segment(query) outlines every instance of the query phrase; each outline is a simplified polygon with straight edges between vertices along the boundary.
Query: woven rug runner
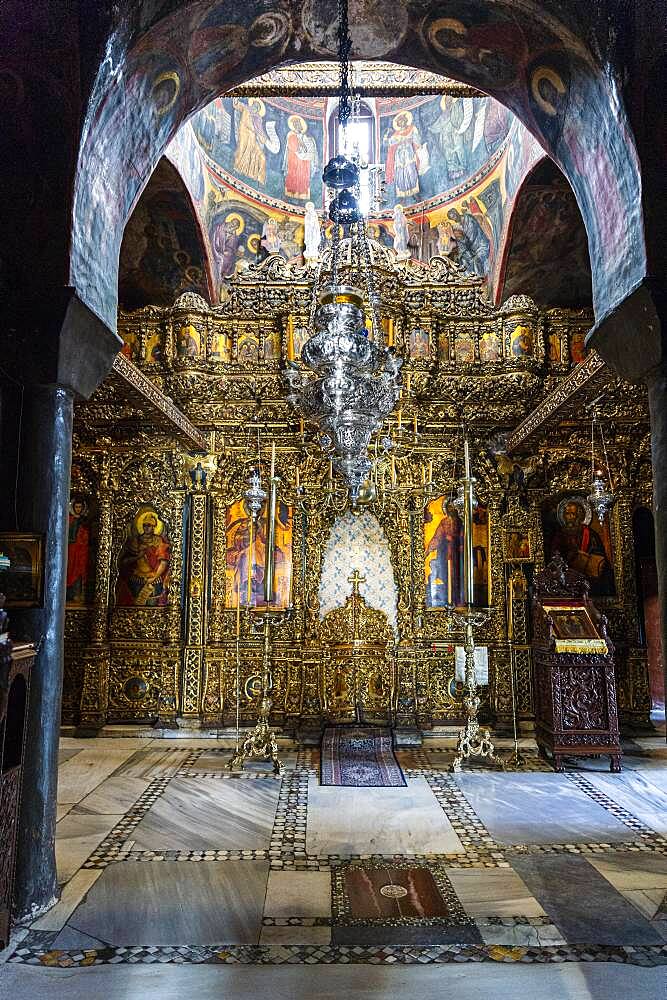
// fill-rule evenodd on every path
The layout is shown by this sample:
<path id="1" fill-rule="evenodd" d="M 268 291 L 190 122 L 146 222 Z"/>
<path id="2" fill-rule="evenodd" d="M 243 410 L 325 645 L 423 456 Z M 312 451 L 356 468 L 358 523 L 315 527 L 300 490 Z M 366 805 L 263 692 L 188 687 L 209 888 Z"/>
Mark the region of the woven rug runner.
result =
<path id="1" fill-rule="evenodd" d="M 321 785 L 357 787 L 384 787 L 405 786 L 406 782 L 401 768 L 393 754 L 391 730 L 372 727 L 351 726 L 347 727 L 327 727 L 324 732 L 321 747 L 320 780 Z"/>

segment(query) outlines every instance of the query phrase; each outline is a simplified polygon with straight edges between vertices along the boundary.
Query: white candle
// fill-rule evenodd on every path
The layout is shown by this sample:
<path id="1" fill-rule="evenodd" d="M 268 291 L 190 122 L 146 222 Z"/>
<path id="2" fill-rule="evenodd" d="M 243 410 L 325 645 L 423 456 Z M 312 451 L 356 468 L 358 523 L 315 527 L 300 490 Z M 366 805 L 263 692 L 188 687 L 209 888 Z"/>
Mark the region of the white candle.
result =
<path id="1" fill-rule="evenodd" d="M 275 457 L 276 453 L 275 444 L 275 440 L 272 444 L 271 459 L 271 463 L 270 478 L 273 479 L 275 474 Z"/>

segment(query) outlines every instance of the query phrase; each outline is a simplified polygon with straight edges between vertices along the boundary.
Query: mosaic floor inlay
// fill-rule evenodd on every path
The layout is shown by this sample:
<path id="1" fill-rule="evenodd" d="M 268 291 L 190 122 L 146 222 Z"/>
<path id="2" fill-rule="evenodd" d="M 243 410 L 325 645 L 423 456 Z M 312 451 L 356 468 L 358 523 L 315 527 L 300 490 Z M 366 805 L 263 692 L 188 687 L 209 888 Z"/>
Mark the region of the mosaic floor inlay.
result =
<path id="1" fill-rule="evenodd" d="M 1 961 L 61 968 L 106 964 L 426 964 L 456 962 L 611 962 L 651 966 L 667 964 L 667 760 L 664 746 L 627 747 L 622 775 L 599 772 L 591 761 L 569 762 L 566 773 L 558 775 L 531 753 L 525 770 L 447 772 L 452 750 L 418 746 L 396 752 L 408 784 L 397 788 L 320 787 L 318 749 L 300 747 L 283 751 L 287 770 L 277 779 L 261 763 L 233 774 L 226 769 L 230 748 L 165 740 L 67 740 L 61 756 L 62 781 L 57 840 L 63 889 L 61 902 L 37 920 Z"/>

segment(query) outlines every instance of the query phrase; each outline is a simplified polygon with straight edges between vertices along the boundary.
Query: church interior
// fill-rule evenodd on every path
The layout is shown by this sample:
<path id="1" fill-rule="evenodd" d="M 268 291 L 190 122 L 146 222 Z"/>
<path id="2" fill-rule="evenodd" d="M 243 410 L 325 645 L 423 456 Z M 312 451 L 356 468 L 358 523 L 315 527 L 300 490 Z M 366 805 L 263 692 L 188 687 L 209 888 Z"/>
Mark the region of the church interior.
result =
<path id="1" fill-rule="evenodd" d="M 11 120 L 0 140 L 7 237 L 0 258 L 4 329 L 0 384 L 0 994 L 27 998 L 219 996 L 325 997 L 482 996 L 603 1000 L 623 989 L 636 1000 L 660 997 L 667 987 L 667 765 L 664 646 L 667 635 L 667 386 L 663 350 L 665 314 L 661 97 L 667 77 L 667 20 L 662 0 L 641 5 L 465 0 L 430 2 L 208 0 L 55 5 L 9 0 L 0 22 L 7 54 L 0 77 Z"/>

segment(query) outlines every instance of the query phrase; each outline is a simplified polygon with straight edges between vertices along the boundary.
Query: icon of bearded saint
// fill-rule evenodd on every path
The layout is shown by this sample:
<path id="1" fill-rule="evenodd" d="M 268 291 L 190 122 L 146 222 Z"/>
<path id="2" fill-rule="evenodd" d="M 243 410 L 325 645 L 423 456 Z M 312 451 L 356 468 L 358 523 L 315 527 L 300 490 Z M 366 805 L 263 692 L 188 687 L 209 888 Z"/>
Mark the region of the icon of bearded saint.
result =
<path id="1" fill-rule="evenodd" d="M 145 508 L 136 515 L 118 559 L 118 579 L 116 587 L 116 605 L 127 607 L 150 607 L 165 606 L 168 602 L 171 555 L 171 545 L 167 537 L 164 524 L 152 508 Z"/>
<path id="2" fill-rule="evenodd" d="M 597 530 L 591 526 L 592 512 L 587 502 L 577 496 L 570 496 L 560 502 L 557 511 L 558 528 L 552 536 L 550 545 L 551 557 L 557 552 L 561 554 L 570 568 L 582 573 L 590 579 L 592 596 L 608 596 L 614 594 L 614 577 L 603 539 Z"/>

